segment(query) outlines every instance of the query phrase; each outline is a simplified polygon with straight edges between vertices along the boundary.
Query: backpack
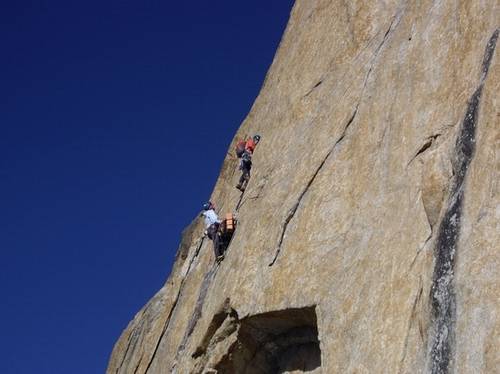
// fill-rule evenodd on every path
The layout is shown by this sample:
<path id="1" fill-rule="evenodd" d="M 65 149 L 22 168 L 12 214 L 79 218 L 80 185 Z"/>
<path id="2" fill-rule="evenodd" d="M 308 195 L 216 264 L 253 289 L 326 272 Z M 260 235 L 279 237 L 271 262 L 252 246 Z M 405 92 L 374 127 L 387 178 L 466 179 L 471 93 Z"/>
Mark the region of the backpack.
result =
<path id="1" fill-rule="evenodd" d="M 235 150 L 237 158 L 241 158 L 243 154 L 245 151 L 246 142 L 243 140 L 242 140 L 237 143 Z"/>

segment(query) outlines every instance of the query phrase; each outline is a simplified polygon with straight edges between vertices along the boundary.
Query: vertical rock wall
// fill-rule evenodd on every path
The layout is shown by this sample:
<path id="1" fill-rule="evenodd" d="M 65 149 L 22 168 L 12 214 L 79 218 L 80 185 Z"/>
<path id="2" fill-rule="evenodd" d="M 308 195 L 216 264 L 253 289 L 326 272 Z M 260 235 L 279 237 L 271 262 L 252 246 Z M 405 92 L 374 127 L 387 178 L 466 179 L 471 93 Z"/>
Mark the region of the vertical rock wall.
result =
<path id="1" fill-rule="evenodd" d="M 499 369 L 500 305 L 500 151 L 498 30 L 500 17 L 500 4 L 494 0 L 452 1 L 381 1 L 297 0 L 287 28 L 258 98 L 234 140 L 257 132 L 263 136 L 253 158 L 252 178 L 243 196 L 234 187 L 238 178 L 237 161 L 231 153 L 225 160 L 212 197 L 222 211 L 236 211 L 240 223 L 223 263 L 215 266 L 210 242 L 201 239 L 202 223 L 195 221 L 186 229 L 172 273 L 163 288 L 134 318 L 115 345 L 107 373 L 271 373 L 275 372 L 348 373 L 493 373 Z"/>

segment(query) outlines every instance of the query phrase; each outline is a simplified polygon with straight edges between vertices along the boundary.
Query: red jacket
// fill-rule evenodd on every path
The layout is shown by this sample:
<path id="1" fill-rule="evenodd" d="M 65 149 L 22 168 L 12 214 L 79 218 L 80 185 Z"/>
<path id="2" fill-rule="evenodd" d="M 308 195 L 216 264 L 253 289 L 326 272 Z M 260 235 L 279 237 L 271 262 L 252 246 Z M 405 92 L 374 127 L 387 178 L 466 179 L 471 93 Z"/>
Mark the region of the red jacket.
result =
<path id="1" fill-rule="evenodd" d="M 256 144 L 252 138 L 249 138 L 246 143 L 245 148 L 245 150 L 252 154 L 253 154 L 254 150 L 255 150 Z"/>

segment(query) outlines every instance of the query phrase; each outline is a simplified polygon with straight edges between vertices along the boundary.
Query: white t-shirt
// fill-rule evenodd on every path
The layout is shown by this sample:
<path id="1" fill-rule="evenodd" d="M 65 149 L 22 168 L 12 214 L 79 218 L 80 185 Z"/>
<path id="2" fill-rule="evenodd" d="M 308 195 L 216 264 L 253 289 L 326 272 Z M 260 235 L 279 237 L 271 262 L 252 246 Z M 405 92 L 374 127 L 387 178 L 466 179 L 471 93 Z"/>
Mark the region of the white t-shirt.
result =
<path id="1" fill-rule="evenodd" d="M 206 211 L 205 211 L 201 214 L 203 215 L 205 220 L 205 224 L 206 228 L 207 228 L 213 224 L 216 223 L 221 223 L 216 213 L 213 209 L 211 209 Z"/>

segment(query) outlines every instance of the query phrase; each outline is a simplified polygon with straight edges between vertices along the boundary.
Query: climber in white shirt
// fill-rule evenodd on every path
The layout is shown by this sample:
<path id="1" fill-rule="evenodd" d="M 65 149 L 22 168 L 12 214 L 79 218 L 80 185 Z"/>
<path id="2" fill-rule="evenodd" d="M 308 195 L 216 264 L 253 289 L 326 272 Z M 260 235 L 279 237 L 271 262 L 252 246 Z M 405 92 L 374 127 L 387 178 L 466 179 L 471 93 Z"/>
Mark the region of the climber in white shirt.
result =
<path id="1" fill-rule="evenodd" d="M 205 231 L 206 235 L 212 240 L 214 239 L 218 229 L 221 223 L 221 221 L 218 216 L 214 209 L 214 205 L 210 202 L 203 204 L 203 212 L 200 214 L 204 217 L 206 230 Z"/>

